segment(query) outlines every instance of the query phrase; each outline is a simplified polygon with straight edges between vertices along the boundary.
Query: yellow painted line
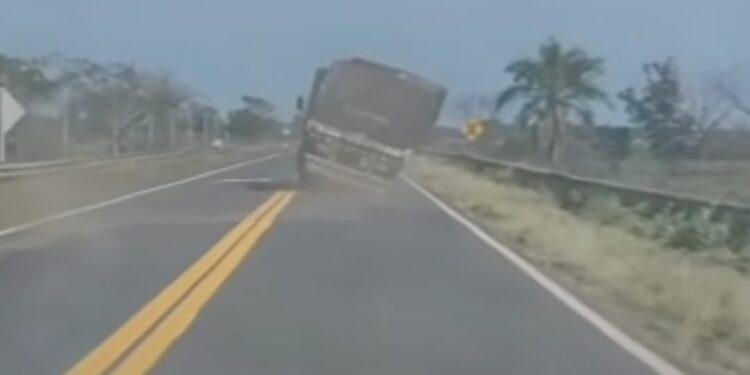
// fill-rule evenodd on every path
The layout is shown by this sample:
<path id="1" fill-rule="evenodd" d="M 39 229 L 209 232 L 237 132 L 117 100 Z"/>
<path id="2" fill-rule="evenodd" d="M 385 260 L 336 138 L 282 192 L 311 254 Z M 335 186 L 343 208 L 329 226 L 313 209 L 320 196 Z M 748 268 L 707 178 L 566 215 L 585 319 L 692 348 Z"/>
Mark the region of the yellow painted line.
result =
<path id="1" fill-rule="evenodd" d="M 188 269 L 114 332 L 103 342 L 80 361 L 66 372 L 66 374 L 103 374 L 109 370 L 160 321 L 224 258 L 267 213 L 272 212 L 274 207 L 287 201 L 289 193 L 278 192 L 273 195 L 235 227 Z"/>
<path id="2" fill-rule="evenodd" d="M 284 195 L 280 203 L 276 205 L 253 226 L 231 251 L 189 294 L 132 352 L 112 373 L 117 374 L 145 374 L 155 365 L 175 342 L 189 327 L 194 321 L 201 310 L 211 299 L 230 276 L 250 253 L 255 246 L 269 230 L 278 216 L 292 200 L 294 196 L 293 191 Z"/>

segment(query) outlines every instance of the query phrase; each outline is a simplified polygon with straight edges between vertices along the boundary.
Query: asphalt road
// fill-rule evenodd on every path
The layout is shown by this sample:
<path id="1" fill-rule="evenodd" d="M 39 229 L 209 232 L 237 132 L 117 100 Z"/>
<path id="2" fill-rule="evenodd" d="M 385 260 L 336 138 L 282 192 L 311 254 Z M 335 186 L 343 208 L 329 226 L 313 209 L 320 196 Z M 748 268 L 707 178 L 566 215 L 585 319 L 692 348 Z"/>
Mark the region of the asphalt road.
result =
<path id="1" fill-rule="evenodd" d="M 648 374 L 651 370 L 566 307 L 414 189 L 399 181 L 378 192 L 335 181 L 320 179 L 300 192 L 266 239 L 242 265 L 156 367 L 155 373 L 175 374 Z M 77 362 L 208 250 L 219 238 L 272 193 L 249 188 L 241 179 L 264 177 L 287 177 L 293 172 L 292 157 L 280 157 L 157 192 L 0 239 L 0 374 L 58 374 Z"/>

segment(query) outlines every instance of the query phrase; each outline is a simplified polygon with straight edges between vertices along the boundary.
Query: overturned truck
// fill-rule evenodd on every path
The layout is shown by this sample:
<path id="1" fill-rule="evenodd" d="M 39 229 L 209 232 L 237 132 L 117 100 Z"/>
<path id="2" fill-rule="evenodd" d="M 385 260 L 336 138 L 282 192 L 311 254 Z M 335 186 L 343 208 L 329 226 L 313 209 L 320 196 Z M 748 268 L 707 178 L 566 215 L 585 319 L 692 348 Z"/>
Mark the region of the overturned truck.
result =
<path id="1" fill-rule="evenodd" d="M 438 118 L 446 93 L 442 86 L 409 72 L 359 58 L 335 61 L 328 67 L 317 70 L 308 102 L 301 119 L 304 131 L 301 152 L 301 158 L 369 176 L 390 179 L 401 170 L 407 152 L 417 146 L 425 139 Z M 300 99 L 298 106 L 303 107 Z"/>

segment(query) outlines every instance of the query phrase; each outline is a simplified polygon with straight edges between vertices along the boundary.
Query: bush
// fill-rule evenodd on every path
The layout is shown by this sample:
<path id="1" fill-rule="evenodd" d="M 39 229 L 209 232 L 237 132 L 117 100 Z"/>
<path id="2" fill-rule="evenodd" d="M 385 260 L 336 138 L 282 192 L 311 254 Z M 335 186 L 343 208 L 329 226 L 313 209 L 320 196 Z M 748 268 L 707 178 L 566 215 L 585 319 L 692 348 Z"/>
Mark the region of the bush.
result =
<path id="1" fill-rule="evenodd" d="M 656 240 L 669 247 L 693 251 L 727 248 L 737 249 L 737 239 L 733 236 L 730 223 L 721 218 L 717 220 L 715 210 L 708 208 L 703 208 L 691 211 L 687 210 L 676 211 L 671 204 L 654 213 L 645 202 L 632 207 L 626 207 L 615 195 L 596 195 L 589 198 L 579 213 L 602 224 L 623 227 L 632 233 L 640 236 Z"/>

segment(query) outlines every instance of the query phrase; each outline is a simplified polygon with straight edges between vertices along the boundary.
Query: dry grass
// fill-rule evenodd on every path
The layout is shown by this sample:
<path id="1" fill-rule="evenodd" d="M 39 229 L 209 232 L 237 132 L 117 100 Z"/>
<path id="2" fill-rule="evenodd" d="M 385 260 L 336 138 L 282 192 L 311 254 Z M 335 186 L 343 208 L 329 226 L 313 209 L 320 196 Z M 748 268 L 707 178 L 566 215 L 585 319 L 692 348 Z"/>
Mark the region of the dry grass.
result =
<path id="1" fill-rule="evenodd" d="M 504 176 L 477 175 L 455 166 L 440 164 L 433 160 L 417 157 L 410 161 L 409 168 L 411 174 L 433 191 L 479 222 L 494 234 L 513 243 L 529 259 L 608 312 L 612 312 L 628 330 L 667 356 L 702 372 L 750 374 L 750 279 L 731 269 L 707 262 L 694 255 L 665 248 L 653 240 L 639 238 L 622 228 L 606 226 L 559 209 L 547 194 L 500 182 Z"/>
<path id="2" fill-rule="evenodd" d="M 641 156 L 630 158 L 623 163 L 619 175 L 609 177 L 624 183 L 636 186 L 643 186 L 713 199 L 735 201 L 746 204 L 750 204 L 750 191 L 746 188 L 750 183 L 750 162 L 746 160 L 727 161 L 694 160 L 679 162 L 674 162 L 668 165 L 648 157 Z"/>

